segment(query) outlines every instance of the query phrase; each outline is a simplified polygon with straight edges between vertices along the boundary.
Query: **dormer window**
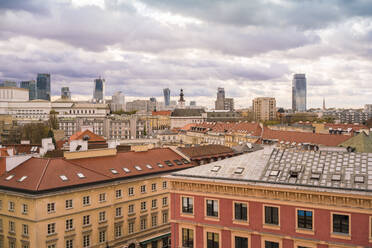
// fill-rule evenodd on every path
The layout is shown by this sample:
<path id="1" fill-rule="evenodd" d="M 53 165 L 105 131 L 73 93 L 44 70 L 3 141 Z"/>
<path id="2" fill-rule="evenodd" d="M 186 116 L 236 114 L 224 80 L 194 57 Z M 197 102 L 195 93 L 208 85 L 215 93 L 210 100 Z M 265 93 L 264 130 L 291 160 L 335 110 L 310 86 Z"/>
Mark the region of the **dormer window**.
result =
<path id="1" fill-rule="evenodd" d="M 79 172 L 78 174 L 77 172 L 77 176 L 82 179 L 83 178 L 85 178 L 85 175 L 84 174 Z"/>
<path id="2" fill-rule="evenodd" d="M 10 180 L 16 175 L 13 174 L 11 175 L 9 175 L 9 176 L 4 179 L 8 181 Z"/>
<path id="3" fill-rule="evenodd" d="M 65 175 L 61 175 L 58 177 L 60 177 L 62 181 L 67 181 L 68 179 Z"/>

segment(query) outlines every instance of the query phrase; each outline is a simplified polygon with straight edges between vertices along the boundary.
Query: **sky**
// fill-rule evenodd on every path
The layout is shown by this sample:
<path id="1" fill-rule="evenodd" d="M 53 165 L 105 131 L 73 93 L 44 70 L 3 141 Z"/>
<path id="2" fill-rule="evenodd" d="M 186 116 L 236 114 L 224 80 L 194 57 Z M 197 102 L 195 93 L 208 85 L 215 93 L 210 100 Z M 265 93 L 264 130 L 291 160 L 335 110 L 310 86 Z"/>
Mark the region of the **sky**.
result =
<path id="1" fill-rule="evenodd" d="M 162 88 L 171 88 L 171 94 L 176 100 L 180 89 L 184 89 L 186 101 L 195 100 L 198 105 L 213 107 L 218 87 L 224 87 L 227 97 L 235 97 L 235 108 L 251 107 L 253 98 L 264 96 L 276 97 L 278 106 L 289 108 L 291 104 L 291 83 L 294 73 L 305 73 L 307 78 L 307 97 L 308 107 L 320 108 L 325 97 L 327 107 L 362 107 L 367 103 L 372 103 L 372 1 L 366 0 L 159 0 L 0 0 L 0 80 L 11 80 L 16 81 L 36 79 L 37 73 L 50 73 L 53 99 L 59 97 L 61 86 L 69 86 L 74 99 L 86 100 L 92 97 L 94 79 L 100 76 L 106 79 L 106 96 L 110 96 L 116 91 L 122 91 L 128 100 L 155 97 L 162 101 Z"/>

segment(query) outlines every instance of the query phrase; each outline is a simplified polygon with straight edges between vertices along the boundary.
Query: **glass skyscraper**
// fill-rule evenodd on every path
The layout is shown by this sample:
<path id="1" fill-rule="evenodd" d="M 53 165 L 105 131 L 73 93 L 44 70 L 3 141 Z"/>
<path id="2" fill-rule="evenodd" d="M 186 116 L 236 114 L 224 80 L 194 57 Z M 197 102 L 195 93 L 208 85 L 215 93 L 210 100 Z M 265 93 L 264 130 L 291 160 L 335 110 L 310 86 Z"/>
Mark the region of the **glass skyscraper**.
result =
<path id="1" fill-rule="evenodd" d="M 36 99 L 36 82 L 35 80 L 31 80 L 29 81 L 21 81 L 20 86 L 20 88 L 28 89 L 29 91 L 29 100 L 33 100 Z"/>
<path id="2" fill-rule="evenodd" d="M 295 74 L 293 78 L 292 85 L 292 110 L 295 112 L 305 112 L 306 110 L 306 105 L 307 101 L 306 97 L 307 93 L 307 85 L 306 78 L 305 74 Z"/>
<path id="3" fill-rule="evenodd" d="M 46 100 L 50 101 L 51 95 L 51 90 L 50 86 L 51 80 L 50 74 L 46 74 L 38 73 L 37 78 L 36 89 L 36 99 L 39 99 Z"/>
<path id="4" fill-rule="evenodd" d="M 104 99 L 104 86 L 105 80 L 100 78 L 94 80 L 94 85 L 93 100 L 95 100 L 97 102 L 103 101 Z"/>
<path id="5" fill-rule="evenodd" d="M 170 104 L 170 90 L 169 88 L 165 88 L 164 90 L 163 88 L 164 100 L 164 104 L 165 106 L 169 106 Z"/>
<path id="6" fill-rule="evenodd" d="M 69 89 L 69 87 L 62 87 L 61 90 L 61 99 L 67 100 L 71 100 L 71 93 Z"/>

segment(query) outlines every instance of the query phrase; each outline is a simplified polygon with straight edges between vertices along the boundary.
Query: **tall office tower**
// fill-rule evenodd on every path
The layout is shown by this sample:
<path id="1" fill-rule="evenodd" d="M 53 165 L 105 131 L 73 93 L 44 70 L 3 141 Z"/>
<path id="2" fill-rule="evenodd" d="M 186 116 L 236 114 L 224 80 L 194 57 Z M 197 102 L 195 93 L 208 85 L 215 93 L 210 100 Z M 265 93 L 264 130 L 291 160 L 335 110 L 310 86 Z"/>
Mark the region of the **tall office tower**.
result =
<path id="1" fill-rule="evenodd" d="M 164 90 L 163 88 L 164 100 L 164 104 L 165 106 L 169 106 L 170 104 L 170 90 L 169 88 L 165 88 Z"/>
<path id="2" fill-rule="evenodd" d="M 97 102 L 102 102 L 104 100 L 105 80 L 100 78 L 94 80 L 94 85 L 93 100 L 95 100 Z"/>
<path id="3" fill-rule="evenodd" d="M 36 99 L 39 99 L 46 100 L 50 101 L 51 95 L 51 90 L 50 86 L 51 82 L 51 78 L 50 74 L 40 73 L 39 72 L 37 76 L 36 91 Z"/>
<path id="4" fill-rule="evenodd" d="M 219 87 L 217 91 L 217 98 L 215 102 L 215 109 L 218 110 L 226 110 L 233 111 L 234 109 L 234 99 L 232 98 L 225 98 L 225 92 L 224 88 Z"/>
<path id="5" fill-rule="evenodd" d="M 253 98 L 252 104 L 255 120 L 259 121 L 263 121 L 272 120 L 276 119 L 276 102 L 275 98 L 271 97 L 259 97 L 254 99 Z"/>
<path id="6" fill-rule="evenodd" d="M 28 81 L 21 81 L 20 86 L 20 88 L 28 89 L 29 91 L 29 100 L 33 100 L 36 99 L 36 81 L 34 80 L 30 80 Z"/>
<path id="7" fill-rule="evenodd" d="M 111 110 L 115 112 L 118 111 L 125 111 L 125 98 L 124 94 L 120 91 L 116 91 L 112 97 L 111 108 Z"/>
<path id="8" fill-rule="evenodd" d="M 306 95 L 307 93 L 306 78 L 305 74 L 295 74 L 293 78 L 292 85 L 292 110 L 295 112 L 305 112 L 306 110 Z"/>
<path id="9" fill-rule="evenodd" d="M 61 90 L 61 99 L 67 100 L 71 100 L 71 93 L 69 89 L 69 87 L 62 87 Z"/>

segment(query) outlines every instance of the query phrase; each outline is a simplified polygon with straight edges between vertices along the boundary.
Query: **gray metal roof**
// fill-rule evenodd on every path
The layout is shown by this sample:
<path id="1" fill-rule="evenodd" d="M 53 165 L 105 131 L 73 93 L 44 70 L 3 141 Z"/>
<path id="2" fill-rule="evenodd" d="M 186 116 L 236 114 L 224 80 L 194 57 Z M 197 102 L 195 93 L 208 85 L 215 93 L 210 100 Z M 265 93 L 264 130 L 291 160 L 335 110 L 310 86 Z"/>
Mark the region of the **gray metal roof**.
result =
<path id="1" fill-rule="evenodd" d="M 249 153 L 204 165 L 181 171 L 172 174 L 173 176 L 196 177 L 215 180 L 217 179 L 228 180 L 244 181 L 248 183 L 254 183 L 275 184 L 287 187 L 303 187 L 327 191 L 332 190 L 340 191 L 350 190 L 364 192 L 372 192 L 372 153 L 356 153 L 325 151 L 320 151 L 316 152 L 292 149 L 282 149 L 270 147 L 265 147 L 265 149 Z"/>

